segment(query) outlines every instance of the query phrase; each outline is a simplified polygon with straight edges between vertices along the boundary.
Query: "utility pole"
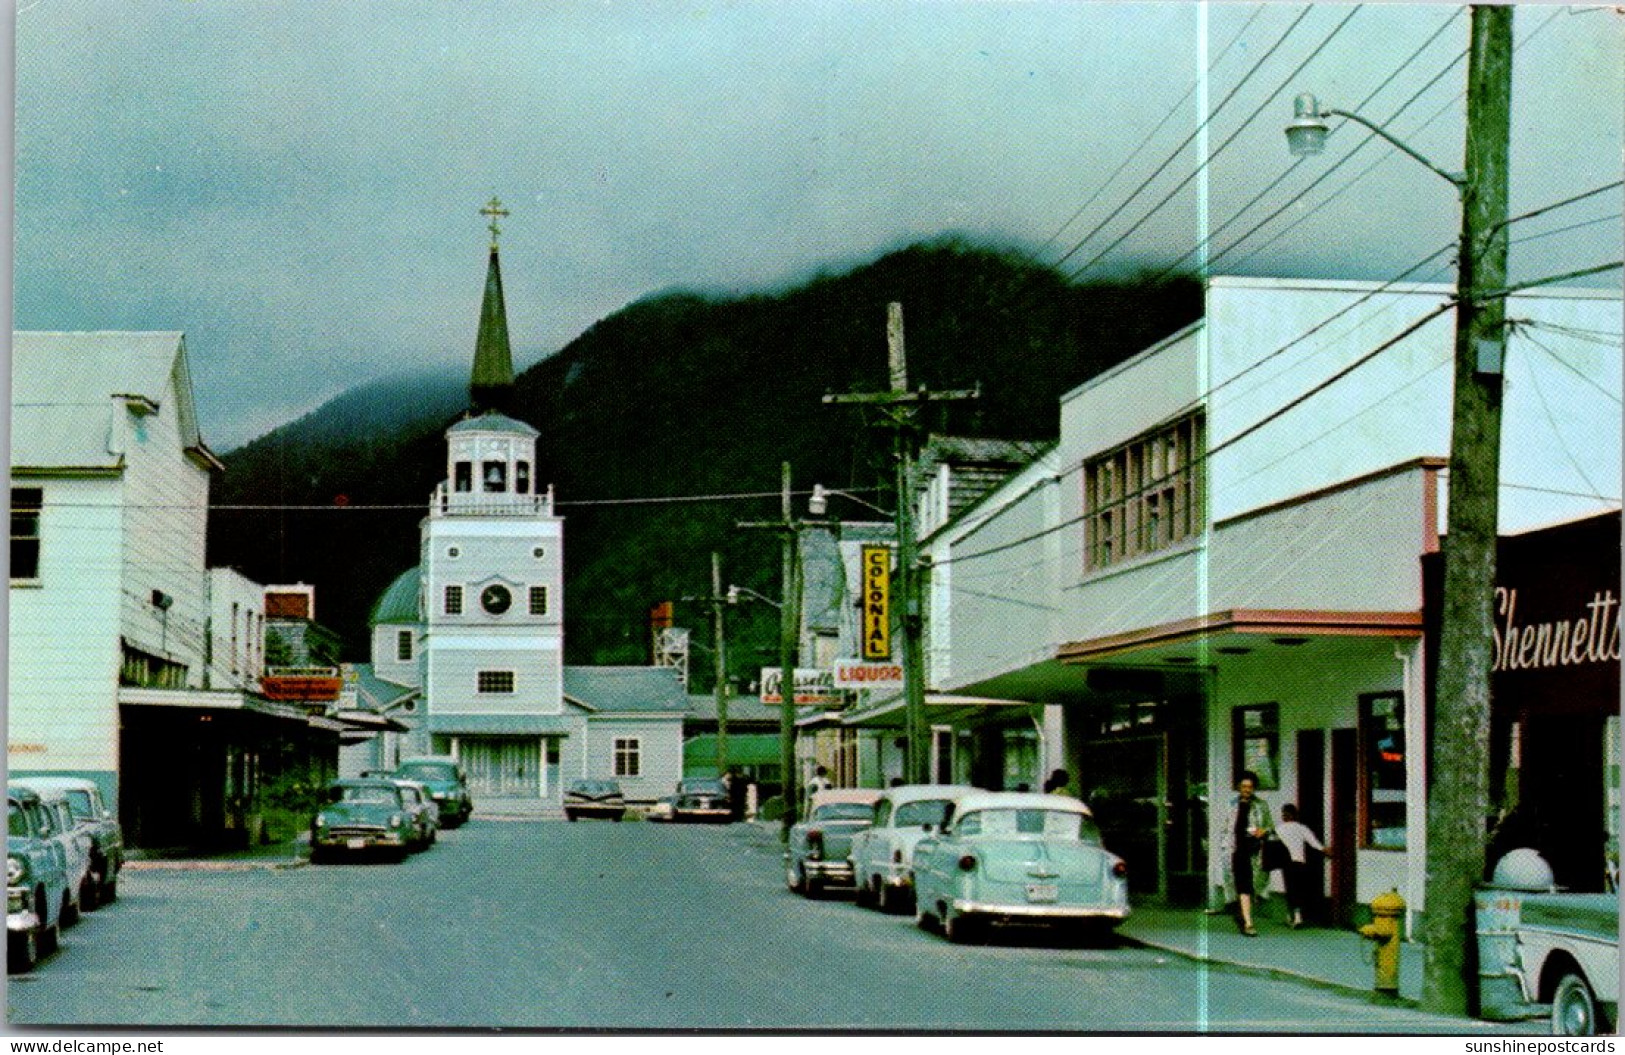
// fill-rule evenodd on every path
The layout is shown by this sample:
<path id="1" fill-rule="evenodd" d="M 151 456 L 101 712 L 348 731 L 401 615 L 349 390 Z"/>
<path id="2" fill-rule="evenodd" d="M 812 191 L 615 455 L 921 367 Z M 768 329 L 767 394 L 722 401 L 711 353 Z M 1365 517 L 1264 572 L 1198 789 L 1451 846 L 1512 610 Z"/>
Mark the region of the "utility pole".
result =
<path id="1" fill-rule="evenodd" d="M 890 391 L 882 393 L 829 394 L 824 397 L 824 403 L 877 405 L 886 412 L 895 431 L 896 469 L 896 527 L 898 539 L 899 589 L 903 602 L 903 656 L 905 695 L 905 771 L 911 784 L 929 781 L 927 736 L 924 710 L 926 682 L 923 643 L 923 576 L 918 555 L 913 516 L 914 474 L 920 443 L 917 415 L 921 404 L 979 398 L 979 389 L 932 392 L 923 387 L 910 391 L 908 384 L 901 303 L 888 303 L 887 332 Z"/>
<path id="2" fill-rule="evenodd" d="M 781 499 L 781 519 L 776 521 L 740 523 L 739 527 L 775 530 L 781 533 L 781 572 L 782 580 L 780 654 L 780 755 L 784 809 L 782 816 L 781 839 L 787 841 L 790 828 L 796 823 L 798 812 L 798 784 L 795 767 L 794 719 L 795 715 L 795 671 L 798 661 L 800 626 L 800 579 L 799 532 L 802 524 L 794 515 L 791 486 L 791 465 L 786 461 L 782 466 Z"/>
<path id="3" fill-rule="evenodd" d="M 1485 869 L 1493 615 L 1497 536 L 1502 377 L 1505 346 L 1506 226 L 1510 122 L 1513 7 L 1481 4 L 1472 7 L 1458 274 L 1455 371 L 1442 612 L 1432 731 L 1433 747 L 1427 813 L 1425 952 L 1422 1005 L 1433 1012 L 1462 1015 L 1470 1008 L 1466 967 L 1474 888 Z"/>
<path id="4" fill-rule="evenodd" d="M 714 692 L 717 720 L 716 747 L 716 761 L 719 780 L 728 773 L 727 738 L 727 712 L 728 690 L 725 644 L 724 608 L 726 602 L 722 592 L 721 555 L 714 550 L 711 555 L 711 593 L 710 598 L 713 620 L 715 679 Z"/>

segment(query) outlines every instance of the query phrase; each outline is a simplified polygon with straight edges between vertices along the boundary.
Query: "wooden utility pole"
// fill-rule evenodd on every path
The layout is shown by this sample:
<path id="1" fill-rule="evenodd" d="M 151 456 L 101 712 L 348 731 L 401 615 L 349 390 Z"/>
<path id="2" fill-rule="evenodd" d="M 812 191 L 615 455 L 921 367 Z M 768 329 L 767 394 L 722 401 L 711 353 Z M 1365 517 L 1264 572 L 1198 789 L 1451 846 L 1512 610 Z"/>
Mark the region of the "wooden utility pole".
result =
<path id="1" fill-rule="evenodd" d="M 726 602 L 722 592 L 721 555 L 713 550 L 711 557 L 711 584 L 710 599 L 713 622 L 714 670 L 715 674 L 714 695 L 717 721 L 716 744 L 716 762 L 719 780 L 728 773 L 727 734 L 727 707 L 729 691 L 725 647 L 724 606 Z"/>
<path id="2" fill-rule="evenodd" d="M 888 304 L 887 331 L 890 391 L 882 393 L 829 394 L 824 397 L 824 403 L 862 404 L 880 407 L 887 412 L 890 426 L 895 429 L 896 470 L 896 529 L 898 538 L 899 590 L 903 603 L 903 656 L 905 695 L 905 770 L 909 783 L 928 783 L 928 744 L 924 711 L 926 682 L 923 642 L 923 582 L 913 518 L 914 474 L 920 443 L 917 410 L 922 404 L 979 398 L 979 390 L 929 391 L 923 386 L 911 392 L 908 383 L 901 303 Z"/>
<path id="3" fill-rule="evenodd" d="M 1422 1006 L 1437 1013 L 1463 1015 L 1470 1009 L 1467 946 L 1472 937 L 1473 892 L 1485 869 L 1493 615 L 1497 536 L 1502 379 L 1505 344 L 1506 228 L 1511 90 L 1513 7 L 1481 4 L 1472 7 L 1460 247 L 1454 388 L 1444 580 L 1428 794 Z"/>

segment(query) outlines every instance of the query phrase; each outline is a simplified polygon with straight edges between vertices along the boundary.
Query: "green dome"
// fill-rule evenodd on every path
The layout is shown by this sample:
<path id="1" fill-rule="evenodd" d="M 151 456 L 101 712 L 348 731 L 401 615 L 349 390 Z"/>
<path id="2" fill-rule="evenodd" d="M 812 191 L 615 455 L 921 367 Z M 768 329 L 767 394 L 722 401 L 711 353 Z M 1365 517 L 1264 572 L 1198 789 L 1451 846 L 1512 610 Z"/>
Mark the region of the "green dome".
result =
<path id="1" fill-rule="evenodd" d="M 369 627 L 384 624 L 415 624 L 421 621 L 418 607 L 419 595 L 420 569 L 415 566 L 397 577 L 380 596 L 369 617 Z"/>

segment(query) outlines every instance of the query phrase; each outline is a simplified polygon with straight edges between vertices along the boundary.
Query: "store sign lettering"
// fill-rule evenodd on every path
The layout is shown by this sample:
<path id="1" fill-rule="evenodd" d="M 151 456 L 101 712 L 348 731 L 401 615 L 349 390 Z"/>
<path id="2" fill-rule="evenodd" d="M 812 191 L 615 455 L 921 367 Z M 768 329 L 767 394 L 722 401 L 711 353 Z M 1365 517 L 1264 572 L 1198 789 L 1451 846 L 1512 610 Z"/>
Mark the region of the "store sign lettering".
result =
<path id="1" fill-rule="evenodd" d="M 1573 611 L 1573 618 L 1520 625 L 1517 621 L 1518 589 L 1501 587 L 1494 591 L 1498 618 L 1494 631 L 1494 671 L 1540 669 L 1596 663 L 1618 663 L 1621 658 L 1619 618 L 1620 600 L 1609 590 L 1598 591 L 1584 608 Z"/>
<path id="2" fill-rule="evenodd" d="M 883 546 L 864 546 L 861 552 L 862 618 L 863 635 L 862 658 L 866 660 L 886 660 L 891 658 L 890 620 L 890 548 Z"/>

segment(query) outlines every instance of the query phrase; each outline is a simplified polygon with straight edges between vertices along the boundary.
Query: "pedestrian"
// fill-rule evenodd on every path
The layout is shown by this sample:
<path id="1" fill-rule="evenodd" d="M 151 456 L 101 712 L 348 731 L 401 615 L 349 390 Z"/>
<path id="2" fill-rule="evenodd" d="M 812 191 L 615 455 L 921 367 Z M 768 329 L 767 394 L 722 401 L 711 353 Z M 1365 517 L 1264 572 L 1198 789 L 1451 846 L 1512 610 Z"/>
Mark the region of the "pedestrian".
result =
<path id="1" fill-rule="evenodd" d="M 1054 769 L 1043 785 L 1043 792 L 1066 795 L 1070 780 L 1068 772 L 1064 769 Z"/>
<path id="2" fill-rule="evenodd" d="M 810 808 L 812 799 L 820 792 L 832 788 L 832 783 L 828 777 L 826 767 L 819 765 L 815 767 L 814 776 L 807 782 L 805 790 L 807 804 Z"/>
<path id="3" fill-rule="evenodd" d="M 1244 771 L 1237 780 L 1236 796 L 1232 799 L 1229 816 L 1222 833 L 1223 848 L 1229 852 L 1232 880 L 1236 893 L 1239 913 L 1238 926 L 1244 935 L 1257 936 L 1252 911 L 1255 889 L 1255 872 L 1257 857 L 1264 838 L 1274 829 L 1268 805 L 1256 793 L 1258 778 L 1252 771 Z"/>
<path id="4" fill-rule="evenodd" d="M 1281 822 L 1275 834 L 1285 848 L 1289 859 L 1284 870 L 1285 895 L 1290 914 L 1290 925 L 1294 930 L 1303 927 L 1303 911 L 1312 897 L 1311 887 L 1312 877 L 1307 862 L 1307 851 L 1311 847 L 1328 858 L 1331 852 L 1320 841 L 1313 831 L 1301 822 L 1295 804 L 1286 804 L 1281 807 Z"/>
<path id="5" fill-rule="evenodd" d="M 736 821 L 743 819 L 746 808 L 747 788 L 746 790 L 747 778 L 739 772 L 738 767 L 730 767 L 727 785 L 729 792 L 729 801 L 732 818 Z"/>

